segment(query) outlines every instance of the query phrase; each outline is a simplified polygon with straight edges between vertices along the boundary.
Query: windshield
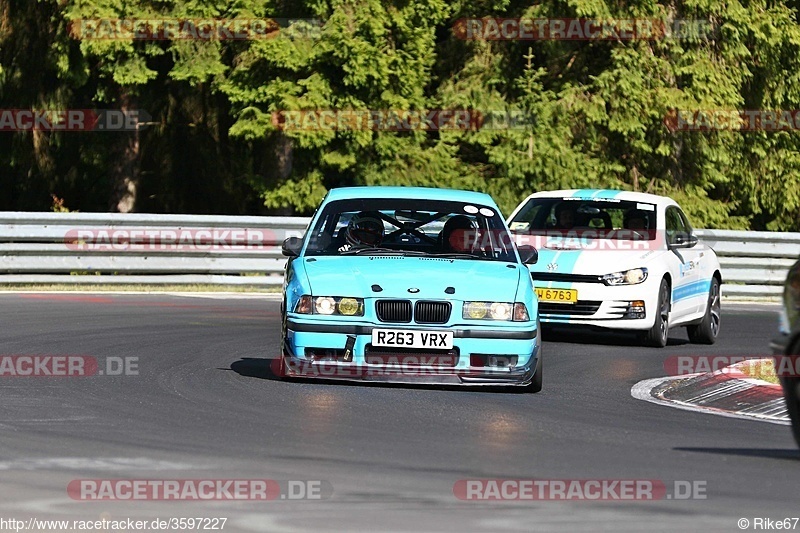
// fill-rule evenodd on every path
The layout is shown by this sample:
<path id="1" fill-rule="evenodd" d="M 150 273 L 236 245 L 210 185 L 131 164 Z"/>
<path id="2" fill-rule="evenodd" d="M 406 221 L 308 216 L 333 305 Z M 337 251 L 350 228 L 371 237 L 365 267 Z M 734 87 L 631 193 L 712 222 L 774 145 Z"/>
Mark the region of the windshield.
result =
<path id="1" fill-rule="evenodd" d="M 500 214 L 494 207 L 450 201 L 388 199 L 358 199 L 334 201 L 325 205 L 310 233 L 305 255 L 309 256 L 394 254 L 450 257 L 450 258 L 518 262 L 509 233 Z"/>
<path id="2" fill-rule="evenodd" d="M 655 239 L 656 219 L 656 204 L 624 200 L 606 199 L 585 199 L 569 197 L 531 198 L 513 217 L 509 225 L 511 231 L 515 233 L 578 235 L 591 233 L 594 238 L 650 240 Z"/>

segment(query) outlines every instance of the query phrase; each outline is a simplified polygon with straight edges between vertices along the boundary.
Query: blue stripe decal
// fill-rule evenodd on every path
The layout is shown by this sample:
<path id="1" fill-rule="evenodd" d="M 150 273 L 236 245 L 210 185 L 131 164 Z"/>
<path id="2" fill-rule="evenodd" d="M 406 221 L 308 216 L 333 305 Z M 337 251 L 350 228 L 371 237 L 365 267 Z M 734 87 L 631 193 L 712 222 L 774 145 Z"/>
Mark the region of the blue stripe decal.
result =
<path id="1" fill-rule="evenodd" d="M 574 251 L 558 250 L 547 263 L 542 262 L 543 265 L 552 262 L 558 264 L 557 272 L 568 274 L 574 273 L 576 264 L 583 252 L 578 250 Z M 601 189 L 578 189 L 572 195 L 573 198 L 582 198 L 586 199 L 597 198 L 615 198 L 621 191 Z M 574 286 L 572 282 L 557 282 L 551 281 L 546 284 L 547 288 L 560 289 L 570 289 Z M 562 318 L 557 321 L 561 323 L 570 323 L 570 318 Z M 548 254 L 541 254 L 540 261 L 543 259 L 542 255 L 550 255 Z M 550 322 L 555 322 L 555 320 L 546 320 Z"/>
<path id="2" fill-rule="evenodd" d="M 614 190 L 602 190 L 596 195 L 595 196 L 596 198 L 605 199 L 612 199 L 617 197 L 622 191 Z"/>
<path id="3" fill-rule="evenodd" d="M 572 197 L 577 198 L 590 198 L 599 191 L 596 189 L 580 189 L 573 193 Z"/>
<path id="4" fill-rule="evenodd" d="M 570 320 L 569 319 L 557 318 L 550 318 L 550 315 L 543 315 L 541 319 L 544 322 L 548 323 L 569 324 Z"/>
<path id="5" fill-rule="evenodd" d="M 711 279 L 707 280 L 702 280 L 676 287 L 672 290 L 672 298 L 673 302 L 701 295 L 707 294 L 710 289 L 711 283 Z"/>
<path id="6" fill-rule="evenodd" d="M 546 265 L 552 262 L 558 264 L 557 273 L 570 274 L 574 272 L 575 266 L 582 251 L 570 251 L 560 250 L 554 253 L 553 250 L 543 250 L 539 257 L 540 261 L 532 268 L 528 268 L 533 272 L 546 272 Z M 568 289 L 572 288 L 573 283 L 564 281 L 550 281 L 548 282 L 537 282 L 538 286 L 546 288 L 561 289 Z"/>
<path id="7" fill-rule="evenodd" d="M 553 255 L 552 262 L 559 264 L 558 265 L 557 273 L 574 273 L 575 265 L 581 254 L 581 251 L 568 251 L 560 250 Z M 573 282 L 553 281 L 547 282 L 547 288 L 560 289 L 571 289 L 573 285 Z M 558 321 L 564 323 L 570 323 L 570 318 L 564 318 Z"/>
<path id="8" fill-rule="evenodd" d="M 553 260 L 558 263 L 558 273 L 570 274 L 574 273 L 575 266 L 582 252 L 580 251 L 562 251 L 555 257 L 557 258 Z M 572 288 L 572 283 L 570 282 L 565 284 L 565 287 L 558 287 L 561 288 Z"/>
<path id="9" fill-rule="evenodd" d="M 612 199 L 617 197 L 622 191 L 617 190 L 597 189 L 580 189 L 575 191 L 571 196 L 575 198 L 591 199 L 595 198 L 604 199 Z"/>

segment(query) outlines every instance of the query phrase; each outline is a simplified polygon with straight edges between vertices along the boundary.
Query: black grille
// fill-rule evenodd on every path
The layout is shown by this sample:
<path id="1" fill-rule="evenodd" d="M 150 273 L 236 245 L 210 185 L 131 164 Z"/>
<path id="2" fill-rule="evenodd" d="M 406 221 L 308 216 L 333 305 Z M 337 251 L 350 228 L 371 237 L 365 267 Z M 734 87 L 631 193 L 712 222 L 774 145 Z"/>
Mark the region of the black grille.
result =
<path id="1" fill-rule="evenodd" d="M 412 310 L 411 302 L 408 300 L 378 300 L 376 303 L 376 311 L 378 319 L 383 322 L 402 323 L 407 323 L 411 322 Z"/>
<path id="2" fill-rule="evenodd" d="M 418 301 L 415 306 L 415 311 L 414 315 L 416 323 L 433 324 L 441 324 L 446 323 L 449 319 L 451 311 L 451 306 L 450 302 L 429 301 Z"/>
<path id="3" fill-rule="evenodd" d="M 569 274 L 545 272 L 531 272 L 532 279 L 538 281 L 551 281 L 572 282 L 595 283 L 602 283 L 601 277 L 594 275 L 585 275 Z"/>
<path id="4" fill-rule="evenodd" d="M 579 301 L 574 304 L 565 304 L 542 302 L 538 303 L 538 311 L 542 314 L 565 315 L 579 316 L 581 315 L 586 316 L 595 314 L 599 308 L 601 303 L 600 301 L 584 301 Z"/>

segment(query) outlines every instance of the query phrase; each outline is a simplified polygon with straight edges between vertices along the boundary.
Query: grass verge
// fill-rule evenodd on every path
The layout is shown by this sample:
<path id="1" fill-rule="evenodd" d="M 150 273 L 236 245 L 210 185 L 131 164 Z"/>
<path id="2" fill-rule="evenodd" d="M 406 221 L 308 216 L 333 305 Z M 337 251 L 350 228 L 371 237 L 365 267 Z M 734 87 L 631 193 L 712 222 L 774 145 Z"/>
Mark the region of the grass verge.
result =
<path id="1" fill-rule="evenodd" d="M 747 362 L 739 366 L 740 370 L 749 377 L 775 384 L 780 383 L 774 367 L 774 359 L 759 359 L 757 360 L 747 361 Z"/>

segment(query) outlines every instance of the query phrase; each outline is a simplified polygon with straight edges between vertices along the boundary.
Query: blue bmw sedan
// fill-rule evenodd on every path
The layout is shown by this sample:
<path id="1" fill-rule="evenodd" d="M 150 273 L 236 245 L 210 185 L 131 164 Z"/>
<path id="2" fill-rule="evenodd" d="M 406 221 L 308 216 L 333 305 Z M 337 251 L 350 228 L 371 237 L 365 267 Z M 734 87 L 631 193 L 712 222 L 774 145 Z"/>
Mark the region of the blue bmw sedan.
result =
<path id="1" fill-rule="evenodd" d="M 496 203 L 484 193 L 442 189 L 403 187 L 352 187 L 331 190 L 317 209 L 303 238 L 288 238 L 281 248 L 287 259 L 282 308 L 282 344 L 280 358 L 276 360 L 276 372 L 283 377 L 290 377 L 445 384 L 519 386 L 536 393 L 542 389 L 542 359 L 537 301 L 527 265 L 537 262 L 536 249 L 516 247 Z"/>

